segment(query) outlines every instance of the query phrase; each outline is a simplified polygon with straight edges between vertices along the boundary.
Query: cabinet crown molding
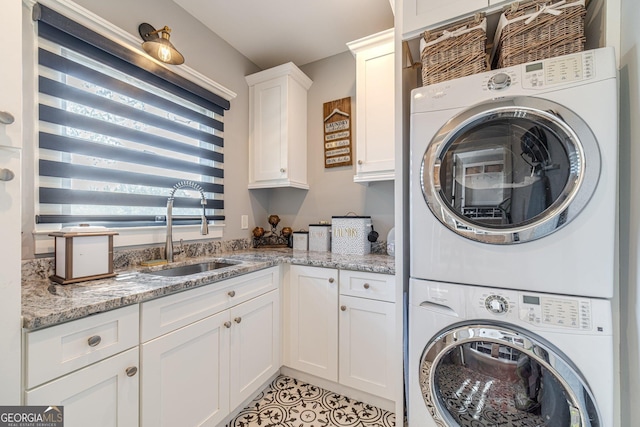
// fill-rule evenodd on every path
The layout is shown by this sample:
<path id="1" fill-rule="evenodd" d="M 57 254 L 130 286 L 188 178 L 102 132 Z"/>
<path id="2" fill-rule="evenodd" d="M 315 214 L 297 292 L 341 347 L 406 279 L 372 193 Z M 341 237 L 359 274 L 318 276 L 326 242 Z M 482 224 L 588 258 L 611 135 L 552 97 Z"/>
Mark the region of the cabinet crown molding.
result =
<path id="1" fill-rule="evenodd" d="M 292 61 L 284 64 L 265 70 L 246 76 L 245 77 L 248 85 L 251 86 L 255 84 L 275 78 L 285 76 L 290 76 L 307 90 L 310 88 L 313 82 L 308 76 L 306 76 Z"/>
<path id="2" fill-rule="evenodd" d="M 346 43 L 348 47 L 354 56 L 360 51 L 364 49 L 368 49 L 374 47 L 378 45 L 387 43 L 394 40 L 394 28 L 390 28 L 390 29 L 364 37 L 354 41 Z"/>

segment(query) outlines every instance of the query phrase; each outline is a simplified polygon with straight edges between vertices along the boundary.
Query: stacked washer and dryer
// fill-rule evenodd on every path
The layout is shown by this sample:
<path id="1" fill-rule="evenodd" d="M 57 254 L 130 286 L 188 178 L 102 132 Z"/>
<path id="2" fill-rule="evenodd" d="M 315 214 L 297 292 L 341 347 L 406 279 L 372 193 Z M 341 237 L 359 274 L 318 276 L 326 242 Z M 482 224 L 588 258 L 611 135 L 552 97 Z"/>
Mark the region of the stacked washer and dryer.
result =
<path id="1" fill-rule="evenodd" d="M 613 48 L 603 48 L 511 67 L 415 89 L 411 101 L 411 175 L 410 180 L 411 244 L 409 325 L 408 418 L 410 427 L 525 426 L 578 427 L 613 426 L 613 351 L 611 299 L 614 293 L 617 195 L 617 82 Z"/>

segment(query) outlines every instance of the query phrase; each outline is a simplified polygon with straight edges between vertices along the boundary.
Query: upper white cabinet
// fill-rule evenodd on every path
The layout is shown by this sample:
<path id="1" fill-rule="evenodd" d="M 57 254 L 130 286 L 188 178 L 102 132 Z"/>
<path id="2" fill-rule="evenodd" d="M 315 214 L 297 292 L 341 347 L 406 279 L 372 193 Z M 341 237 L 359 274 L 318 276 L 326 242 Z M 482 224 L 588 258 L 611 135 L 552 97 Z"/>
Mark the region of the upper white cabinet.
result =
<path id="1" fill-rule="evenodd" d="M 309 188 L 307 178 L 307 92 L 313 82 L 291 62 L 269 69 L 245 77 L 249 87 L 249 102 L 250 108 L 249 117 L 250 133 L 249 156 L 249 189 L 282 187 Z"/>
<path id="2" fill-rule="evenodd" d="M 388 180 L 393 180 L 395 176 L 394 159 L 394 114 L 394 28 L 351 42 L 347 44 L 356 59 L 356 172 L 354 178 L 354 182 L 364 182 Z"/>
<path id="3" fill-rule="evenodd" d="M 439 23 L 443 23 L 475 12 L 486 8 L 491 4 L 501 3 L 504 1 L 492 0 L 405 0 L 403 3 L 402 18 L 402 27 L 403 39 L 412 38 L 419 35 L 427 27 L 431 27 Z"/>

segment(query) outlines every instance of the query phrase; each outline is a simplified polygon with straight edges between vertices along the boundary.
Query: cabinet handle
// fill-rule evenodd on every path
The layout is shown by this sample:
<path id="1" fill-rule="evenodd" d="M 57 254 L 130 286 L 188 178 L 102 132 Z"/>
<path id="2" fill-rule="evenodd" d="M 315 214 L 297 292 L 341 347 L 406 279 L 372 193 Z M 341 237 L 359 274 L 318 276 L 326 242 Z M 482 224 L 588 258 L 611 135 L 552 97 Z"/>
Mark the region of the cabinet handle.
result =
<path id="1" fill-rule="evenodd" d="M 223 325 L 227 328 L 230 328 L 232 324 L 231 323 L 230 321 L 226 321 Z"/>
<path id="2" fill-rule="evenodd" d="M 12 181 L 15 176 L 14 172 L 8 169 L 3 169 L 0 169 L 0 181 Z"/>
<path id="3" fill-rule="evenodd" d="M 100 344 L 101 340 L 101 337 L 98 335 L 94 335 L 96 336 L 91 336 L 88 340 L 88 345 L 91 347 L 95 347 Z"/>
<path id="4" fill-rule="evenodd" d="M 281 168 L 280 171 L 281 173 L 285 173 L 286 171 L 286 169 L 285 168 Z"/>
<path id="5" fill-rule="evenodd" d="M 363 161 L 362 160 L 358 160 L 357 164 L 358 163 L 360 165 L 364 164 L 363 163 Z"/>
<path id="6" fill-rule="evenodd" d="M 334 278 L 330 278 L 328 279 L 329 283 L 334 283 L 335 279 L 334 281 Z"/>
<path id="7" fill-rule="evenodd" d="M 363 285 L 364 289 L 368 289 L 370 288 L 370 284 L 366 283 Z"/>
<path id="8" fill-rule="evenodd" d="M 240 324 L 242 319 L 241 317 L 237 317 L 233 320 L 237 323 Z"/>
<path id="9" fill-rule="evenodd" d="M 340 308 L 341 311 L 346 311 L 347 309 L 348 308 L 344 305 L 343 304 Z"/>
<path id="10" fill-rule="evenodd" d="M 236 293 L 234 292 L 236 291 L 231 290 L 233 291 L 229 291 L 228 294 L 229 297 L 234 297 Z"/>
<path id="11" fill-rule="evenodd" d="M 132 367 L 128 367 L 125 372 L 127 376 L 131 377 L 135 376 L 138 370 L 137 367 L 133 366 Z"/>

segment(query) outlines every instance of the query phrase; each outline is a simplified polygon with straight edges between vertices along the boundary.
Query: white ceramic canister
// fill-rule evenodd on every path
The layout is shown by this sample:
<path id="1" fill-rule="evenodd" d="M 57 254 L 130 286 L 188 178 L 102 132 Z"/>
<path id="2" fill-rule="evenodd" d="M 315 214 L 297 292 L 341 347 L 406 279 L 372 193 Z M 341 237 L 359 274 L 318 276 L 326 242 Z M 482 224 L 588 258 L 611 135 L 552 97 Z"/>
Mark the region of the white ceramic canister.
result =
<path id="1" fill-rule="evenodd" d="M 309 224 L 309 251 L 327 252 L 331 250 L 331 224 Z"/>

